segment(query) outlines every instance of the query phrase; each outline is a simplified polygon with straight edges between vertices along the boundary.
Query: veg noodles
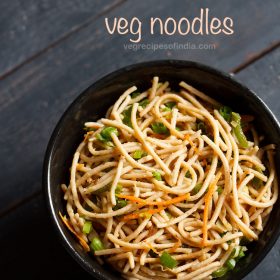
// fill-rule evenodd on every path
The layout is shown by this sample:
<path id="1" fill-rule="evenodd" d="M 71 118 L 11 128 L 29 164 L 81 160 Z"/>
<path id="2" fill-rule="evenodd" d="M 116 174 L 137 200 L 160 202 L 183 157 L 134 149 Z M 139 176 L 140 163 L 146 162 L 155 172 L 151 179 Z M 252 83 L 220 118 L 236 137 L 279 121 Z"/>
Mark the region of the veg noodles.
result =
<path id="1" fill-rule="evenodd" d="M 195 280 L 221 277 L 233 268 L 238 260 L 246 255 L 247 248 L 243 245 L 244 239 L 248 242 L 257 240 L 278 197 L 278 188 L 273 156 L 275 147 L 273 144 L 264 144 L 264 137 L 258 133 L 254 127 L 253 116 L 238 114 L 185 82 L 180 83 L 180 89 L 177 93 L 171 89 L 168 82 L 159 83 L 159 77 L 153 77 L 151 88 L 139 93 L 135 86 L 126 90 L 108 111 L 105 117 L 97 121 L 85 123 L 86 134 L 84 139 L 75 152 L 71 168 L 69 185 L 62 184 L 67 214 L 63 216 L 60 212 L 61 218 L 86 251 L 94 255 L 100 263 L 107 262 L 126 279 L 190 279 Z"/>

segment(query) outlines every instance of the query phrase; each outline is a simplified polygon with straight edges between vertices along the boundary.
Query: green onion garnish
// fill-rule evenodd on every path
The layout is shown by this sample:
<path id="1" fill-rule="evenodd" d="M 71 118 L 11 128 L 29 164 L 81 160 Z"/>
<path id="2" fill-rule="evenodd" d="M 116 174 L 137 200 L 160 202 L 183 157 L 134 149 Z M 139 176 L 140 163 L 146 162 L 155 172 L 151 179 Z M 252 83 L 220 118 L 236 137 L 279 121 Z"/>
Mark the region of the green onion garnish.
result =
<path id="1" fill-rule="evenodd" d="M 139 103 L 139 107 L 140 105 L 143 109 L 144 108 L 149 104 L 149 100 L 148 99 L 144 99 Z"/>
<path id="2" fill-rule="evenodd" d="M 138 92 L 133 92 L 131 95 L 132 99 L 133 99 L 140 95 L 142 93 Z"/>
<path id="3" fill-rule="evenodd" d="M 165 252 L 164 251 L 160 257 L 160 263 L 165 267 L 172 269 L 177 266 L 177 262 L 169 253 Z"/>
<path id="4" fill-rule="evenodd" d="M 226 261 L 226 265 L 229 270 L 235 269 L 234 268 L 236 264 L 236 260 L 232 258 L 230 259 L 229 259 Z"/>
<path id="5" fill-rule="evenodd" d="M 207 135 L 207 130 L 206 126 L 204 122 L 201 121 L 197 123 L 197 130 L 201 130 L 201 133 L 205 135 L 206 133 Z"/>
<path id="6" fill-rule="evenodd" d="M 154 178 L 159 181 L 163 181 L 162 180 L 160 172 L 156 171 L 155 171 L 152 173 Z"/>
<path id="7" fill-rule="evenodd" d="M 134 159 L 140 159 L 145 156 L 147 155 L 147 153 L 141 150 L 138 150 L 134 151 L 134 152 L 132 156 Z"/>
<path id="8" fill-rule="evenodd" d="M 262 180 L 256 177 L 255 176 L 252 180 L 252 184 L 254 188 L 259 189 L 262 185 L 263 184 Z M 255 170 L 262 174 L 264 173 L 262 171 L 259 167 L 255 167 Z"/>
<path id="9" fill-rule="evenodd" d="M 83 229 L 82 230 L 84 234 L 89 234 L 91 232 L 92 228 L 92 222 L 90 221 L 85 221 L 84 226 L 83 224 Z"/>
<path id="10" fill-rule="evenodd" d="M 232 121 L 231 120 L 232 109 L 230 107 L 224 106 L 220 108 L 219 111 L 219 112 L 224 119 L 228 122 Z"/>
<path id="11" fill-rule="evenodd" d="M 220 186 L 218 186 L 217 191 L 219 195 L 223 192 L 223 188 Z"/>
<path id="12" fill-rule="evenodd" d="M 233 129 L 233 131 L 241 147 L 246 148 L 248 148 L 249 144 L 244 133 L 243 132 L 241 125 L 241 117 L 238 113 L 232 112 L 231 117 L 232 115 L 232 122 L 231 122 Z"/>
<path id="13" fill-rule="evenodd" d="M 222 267 L 218 269 L 212 273 L 212 277 L 214 278 L 218 278 L 223 276 L 228 272 L 228 268 L 226 267 Z"/>
<path id="14" fill-rule="evenodd" d="M 168 102 L 164 104 L 165 106 L 163 110 L 164 112 L 168 111 L 172 111 L 172 109 L 176 104 L 176 102 Z"/>
<path id="15" fill-rule="evenodd" d="M 117 184 L 115 191 L 115 194 L 120 194 L 122 190 L 122 185 L 121 184 Z"/>
<path id="16" fill-rule="evenodd" d="M 96 251 L 103 250 L 104 248 L 104 246 L 102 242 L 98 237 L 94 237 L 91 242 L 90 244 L 90 248 L 95 252 Z"/>
<path id="17" fill-rule="evenodd" d="M 167 135 L 169 134 L 169 130 L 164 124 L 160 122 L 155 122 L 157 123 L 153 123 L 151 126 L 152 130 L 156 133 L 159 134 L 163 134 Z"/>
<path id="18" fill-rule="evenodd" d="M 187 171 L 185 175 L 186 178 L 191 178 L 191 174 L 190 171 Z"/>
<path id="19" fill-rule="evenodd" d="M 197 194 L 200 190 L 202 186 L 202 183 L 197 183 L 199 184 L 196 184 L 192 191 L 192 194 Z"/>
<path id="20" fill-rule="evenodd" d="M 116 202 L 116 204 L 112 209 L 115 211 L 124 207 L 127 205 L 127 201 L 124 199 L 118 199 L 117 197 Z"/>
<path id="21" fill-rule="evenodd" d="M 112 139 L 111 135 L 114 133 L 117 137 L 118 136 L 118 132 L 117 128 L 113 127 L 107 127 L 103 128 L 100 134 L 103 138 L 104 139 L 107 141 L 113 140 Z"/>
<path id="22" fill-rule="evenodd" d="M 132 106 L 130 106 L 130 107 L 122 112 L 123 118 L 122 120 L 124 124 L 130 127 L 132 127 L 131 118 Z"/>

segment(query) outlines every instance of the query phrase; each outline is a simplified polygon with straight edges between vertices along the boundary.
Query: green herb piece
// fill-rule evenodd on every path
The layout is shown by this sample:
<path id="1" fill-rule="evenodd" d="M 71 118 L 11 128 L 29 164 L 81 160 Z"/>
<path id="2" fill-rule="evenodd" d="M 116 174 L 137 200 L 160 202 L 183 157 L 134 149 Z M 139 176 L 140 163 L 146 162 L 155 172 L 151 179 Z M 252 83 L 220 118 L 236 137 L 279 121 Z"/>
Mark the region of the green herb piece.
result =
<path id="1" fill-rule="evenodd" d="M 117 184 L 115 191 L 115 194 L 120 194 L 122 190 L 122 185 L 121 184 Z"/>
<path id="2" fill-rule="evenodd" d="M 237 261 L 244 257 L 245 255 L 245 251 L 248 249 L 244 246 L 242 246 L 239 251 L 239 253 L 237 257 L 236 256 L 236 261 Z"/>
<path id="3" fill-rule="evenodd" d="M 226 267 L 222 267 L 218 269 L 212 273 L 212 277 L 214 278 L 218 278 L 223 276 L 228 272 L 228 268 Z"/>
<path id="4" fill-rule="evenodd" d="M 104 248 L 104 246 L 102 242 L 98 237 L 94 237 L 91 242 L 90 244 L 90 248 L 95 252 L 96 251 L 103 250 Z"/>
<path id="5" fill-rule="evenodd" d="M 224 106 L 220 108 L 219 111 L 219 112 L 224 119 L 228 122 L 232 121 L 231 120 L 232 109 L 231 108 L 227 106 Z"/>
<path id="6" fill-rule="evenodd" d="M 165 105 L 165 109 L 164 107 L 163 111 L 172 111 L 172 108 L 176 106 L 176 102 L 168 102 L 163 105 Z"/>
<path id="7" fill-rule="evenodd" d="M 99 189 L 94 191 L 94 192 L 91 193 L 95 194 L 100 194 L 110 190 L 111 188 L 111 184 L 109 184 Z"/>
<path id="8" fill-rule="evenodd" d="M 176 267 L 177 266 L 177 262 L 169 253 L 165 252 L 163 252 L 163 253 L 160 257 L 160 263 L 165 267 L 172 269 Z"/>
<path id="9" fill-rule="evenodd" d="M 152 129 L 155 133 L 160 134 L 168 135 L 169 134 L 169 130 L 164 124 L 160 122 L 156 122 L 157 123 L 153 123 L 151 126 Z"/>
<path id="10" fill-rule="evenodd" d="M 159 181 L 162 181 L 162 178 L 160 172 L 156 171 L 155 171 L 152 173 L 154 178 Z"/>
<path id="11" fill-rule="evenodd" d="M 123 199 L 118 199 L 117 197 L 116 202 L 116 204 L 112 209 L 115 211 L 124 207 L 127 206 L 127 200 Z"/>
<path id="12" fill-rule="evenodd" d="M 186 178 L 191 178 L 191 174 L 189 170 L 188 170 L 185 175 Z"/>
<path id="13" fill-rule="evenodd" d="M 174 128 L 178 131 L 182 131 L 182 128 L 177 126 Z"/>
<path id="14" fill-rule="evenodd" d="M 123 118 L 122 120 L 124 124 L 130 127 L 132 127 L 131 118 L 132 106 L 130 106 L 130 107 L 122 112 Z"/>
<path id="15" fill-rule="evenodd" d="M 231 258 L 227 260 L 225 264 L 226 264 L 227 268 L 230 270 L 234 269 L 234 268 L 236 264 L 236 260 L 232 258 Z"/>
<path id="16" fill-rule="evenodd" d="M 145 107 L 149 104 L 149 100 L 147 99 L 143 99 L 139 104 L 139 106 L 143 107 L 141 108 L 147 108 Z"/>
<path id="17" fill-rule="evenodd" d="M 107 141 L 113 140 L 112 139 L 111 135 L 114 134 L 117 136 L 119 135 L 118 132 L 117 128 L 113 127 L 107 127 L 103 128 L 100 134 L 104 140 L 105 139 Z"/>
<path id="18" fill-rule="evenodd" d="M 89 234 L 91 232 L 92 228 L 92 222 L 90 221 L 85 221 L 84 226 L 83 224 L 83 229 L 82 230 L 84 234 Z"/>
<path id="19" fill-rule="evenodd" d="M 196 184 L 192 191 L 192 195 L 193 193 L 194 195 L 198 193 L 200 190 L 202 186 L 202 183 L 197 183 L 199 184 Z"/>
<path id="20" fill-rule="evenodd" d="M 132 99 L 133 99 L 140 95 L 142 93 L 138 92 L 133 92 L 131 95 Z"/>
<path id="21" fill-rule="evenodd" d="M 237 139 L 240 146 L 244 148 L 248 148 L 249 144 L 245 135 L 242 129 L 241 124 L 241 118 L 239 114 L 234 112 L 233 111 L 231 115 L 232 121 L 231 123 L 233 127 L 233 132 L 235 135 Z"/>
<path id="22" fill-rule="evenodd" d="M 134 159 L 140 159 L 145 156 L 147 156 L 147 153 L 141 150 L 138 150 L 134 151 L 134 152 L 132 156 Z"/>
<path id="23" fill-rule="evenodd" d="M 218 186 L 217 191 L 219 195 L 223 192 L 223 188 L 220 186 Z"/>

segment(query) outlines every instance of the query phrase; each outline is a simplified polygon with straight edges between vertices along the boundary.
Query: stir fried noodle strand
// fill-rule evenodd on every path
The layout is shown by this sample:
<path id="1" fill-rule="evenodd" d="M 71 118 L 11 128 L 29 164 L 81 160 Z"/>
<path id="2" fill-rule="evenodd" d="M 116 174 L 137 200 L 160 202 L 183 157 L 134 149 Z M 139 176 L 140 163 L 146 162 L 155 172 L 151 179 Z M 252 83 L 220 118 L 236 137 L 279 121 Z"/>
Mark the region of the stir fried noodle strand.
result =
<path id="1" fill-rule="evenodd" d="M 180 82 L 180 91 L 174 92 L 169 86 L 168 82 L 160 83 L 158 77 L 154 77 L 150 88 L 143 92 L 138 92 L 135 86 L 127 89 L 107 112 L 106 117 L 94 122 L 85 123 L 86 134 L 84 139 L 75 152 L 71 168 L 69 185 L 62 185 L 66 206 L 67 216 L 61 216 L 62 220 L 77 238 L 85 250 L 93 253 L 99 262 L 107 262 L 121 273 L 125 279 L 193 279 L 210 279 L 221 276 L 234 267 L 236 262 L 245 254 L 246 248 L 241 243 L 245 240 L 250 241 L 257 240 L 278 197 L 278 188 L 273 156 L 275 148 L 273 144 L 264 144 L 264 137 L 258 134 L 254 127 L 253 116 L 239 114 L 184 82 Z"/>

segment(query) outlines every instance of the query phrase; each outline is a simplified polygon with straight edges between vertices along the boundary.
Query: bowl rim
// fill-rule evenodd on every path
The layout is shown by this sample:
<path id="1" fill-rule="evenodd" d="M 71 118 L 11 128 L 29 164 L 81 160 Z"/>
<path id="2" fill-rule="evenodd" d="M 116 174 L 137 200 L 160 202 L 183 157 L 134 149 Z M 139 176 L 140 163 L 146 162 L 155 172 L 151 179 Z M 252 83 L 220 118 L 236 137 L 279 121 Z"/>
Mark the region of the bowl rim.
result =
<path id="1" fill-rule="evenodd" d="M 48 142 L 44 156 L 42 178 L 42 184 L 44 200 L 49 213 L 51 214 L 51 221 L 60 240 L 66 250 L 87 272 L 101 280 L 109 280 L 104 276 L 89 264 L 89 262 L 85 261 L 72 245 L 63 232 L 62 228 L 59 223 L 51 193 L 52 193 L 49 174 L 51 169 L 50 165 L 55 141 L 59 131 L 67 115 L 80 101 L 87 93 L 91 89 L 97 88 L 101 85 L 121 74 L 133 70 L 133 69 L 144 68 L 151 66 L 175 66 L 191 68 L 192 67 L 209 73 L 228 81 L 243 90 L 249 93 L 266 113 L 269 119 L 277 129 L 280 136 L 280 124 L 275 115 L 261 98 L 252 90 L 236 79 L 234 74 L 229 73 L 203 63 L 189 60 L 169 59 L 163 59 L 161 60 L 152 60 L 126 65 L 99 78 L 93 82 L 87 87 L 79 93 L 67 107 L 65 111 L 61 115 L 52 132 Z M 246 268 L 239 273 L 241 279 L 246 276 L 256 268 L 265 258 L 275 244 L 279 237 L 280 233 L 280 223 L 275 230 L 261 253 Z"/>

